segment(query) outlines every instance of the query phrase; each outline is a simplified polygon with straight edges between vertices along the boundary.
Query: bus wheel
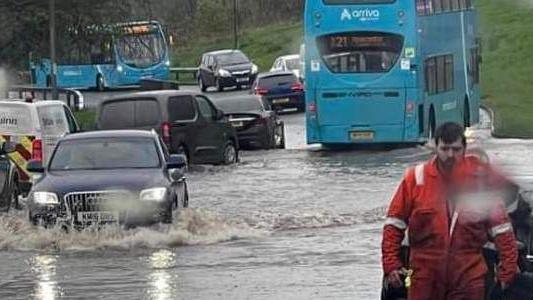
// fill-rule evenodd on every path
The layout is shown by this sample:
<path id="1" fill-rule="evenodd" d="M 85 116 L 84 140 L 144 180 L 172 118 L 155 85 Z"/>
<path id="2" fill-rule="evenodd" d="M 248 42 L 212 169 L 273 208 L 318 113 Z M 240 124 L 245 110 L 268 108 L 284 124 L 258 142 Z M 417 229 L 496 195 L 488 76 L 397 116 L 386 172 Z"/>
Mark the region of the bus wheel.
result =
<path id="1" fill-rule="evenodd" d="M 98 74 L 96 80 L 96 87 L 98 91 L 103 92 L 105 89 L 105 85 L 104 80 L 102 75 Z"/>
<path id="2" fill-rule="evenodd" d="M 428 142 L 431 142 L 434 138 L 436 128 L 436 124 L 435 115 L 433 108 L 431 108 L 430 111 L 429 115 L 428 134 Z"/>
<path id="3" fill-rule="evenodd" d="M 470 120 L 470 109 L 468 99 L 465 99 L 464 108 L 463 117 L 464 123 L 464 127 L 465 129 L 471 125 Z"/>

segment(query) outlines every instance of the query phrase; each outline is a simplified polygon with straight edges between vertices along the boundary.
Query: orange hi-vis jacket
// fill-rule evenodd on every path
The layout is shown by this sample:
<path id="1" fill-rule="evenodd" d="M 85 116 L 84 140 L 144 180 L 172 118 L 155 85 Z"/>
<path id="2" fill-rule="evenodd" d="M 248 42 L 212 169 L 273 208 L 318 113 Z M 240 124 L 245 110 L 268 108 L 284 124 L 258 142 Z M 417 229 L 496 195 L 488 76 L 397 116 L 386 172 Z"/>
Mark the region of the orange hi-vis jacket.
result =
<path id="1" fill-rule="evenodd" d="M 384 228 L 382 246 L 382 262 L 385 275 L 402 267 L 407 267 L 412 270 L 411 285 L 408 292 L 409 299 L 483 299 L 484 291 L 484 280 L 487 269 L 482 252 L 483 246 L 491 240 L 499 251 L 501 263 L 497 274 L 499 281 L 509 285 L 518 271 L 517 266 L 518 253 L 512 226 L 497 191 L 489 194 L 487 189 L 496 190 L 504 185 L 502 178 L 486 164 L 482 163 L 475 157 L 465 157 L 464 161 L 458 162 L 450 179 L 445 180 L 438 170 L 436 158 L 408 170 L 393 197 L 387 215 Z M 409 266 L 403 266 L 400 256 L 400 247 L 407 229 L 410 251 Z"/>

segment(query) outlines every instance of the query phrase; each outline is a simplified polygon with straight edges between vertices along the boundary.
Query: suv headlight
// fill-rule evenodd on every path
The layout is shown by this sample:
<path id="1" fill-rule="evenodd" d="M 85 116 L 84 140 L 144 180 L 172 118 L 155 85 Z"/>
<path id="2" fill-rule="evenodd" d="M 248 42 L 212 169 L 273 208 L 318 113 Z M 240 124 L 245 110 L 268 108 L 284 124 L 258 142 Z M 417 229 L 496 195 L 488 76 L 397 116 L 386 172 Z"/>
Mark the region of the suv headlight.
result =
<path id="1" fill-rule="evenodd" d="M 164 200 L 166 195 L 167 189 L 163 187 L 157 187 L 159 188 L 154 188 L 142 190 L 140 194 L 140 199 L 143 201 L 151 201 L 160 202 Z"/>
<path id="2" fill-rule="evenodd" d="M 252 63 L 251 73 L 252 73 L 254 74 L 258 72 L 258 68 L 257 65 L 253 64 Z"/>
<path id="3" fill-rule="evenodd" d="M 218 72 L 219 76 L 224 77 L 230 77 L 233 75 L 227 70 L 223 69 L 219 69 Z"/>
<path id="4" fill-rule="evenodd" d="M 33 195 L 33 199 L 35 203 L 43 205 L 50 205 L 59 204 L 59 200 L 56 194 L 55 193 L 45 192 L 34 192 Z"/>

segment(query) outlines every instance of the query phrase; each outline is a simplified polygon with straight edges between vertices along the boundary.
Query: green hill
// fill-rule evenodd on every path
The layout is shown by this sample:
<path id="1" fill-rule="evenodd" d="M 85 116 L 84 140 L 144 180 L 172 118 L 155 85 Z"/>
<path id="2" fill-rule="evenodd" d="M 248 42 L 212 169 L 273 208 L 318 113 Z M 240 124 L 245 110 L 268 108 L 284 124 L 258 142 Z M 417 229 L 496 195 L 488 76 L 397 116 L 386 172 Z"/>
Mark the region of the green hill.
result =
<path id="1" fill-rule="evenodd" d="M 476 2 L 480 15 L 481 30 L 483 41 L 483 62 L 481 68 L 481 78 L 483 101 L 486 105 L 493 109 L 495 113 L 495 134 L 504 137 L 524 137 L 533 138 L 533 90 L 533 61 L 531 57 L 533 50 L 533 27 L 530 23 L 533 18 L 533 5 L 519 4 L 527 1 L 503 1 L 485 0 Z"/>

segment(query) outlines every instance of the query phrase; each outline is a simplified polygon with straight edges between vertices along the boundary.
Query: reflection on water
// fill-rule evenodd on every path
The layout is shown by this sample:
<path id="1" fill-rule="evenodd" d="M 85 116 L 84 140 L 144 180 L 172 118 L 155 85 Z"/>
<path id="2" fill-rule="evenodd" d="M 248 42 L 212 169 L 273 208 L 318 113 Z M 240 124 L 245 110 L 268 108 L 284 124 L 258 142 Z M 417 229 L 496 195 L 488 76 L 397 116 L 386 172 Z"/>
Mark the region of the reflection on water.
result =
<path id="1" fill-rule="evenodd" d="M 155 252 L 150 256 L 149 261 L 150 267 L 152 270 L 148 277 L 149 283 L 148 292 L 148 299 L 159 300 L 175 299 L 177 275 L 173 274 L 175 272 L 168 272 L 176 266 L 175 254 L 167 250 L 160 250 Z"/>
<path id="2" fill-rule="evenodd" d="M 56 275 L 56 271 L 57 257 L 49 255 L 37 255 L 31 260 L 32 272 L 36 273 L 37 285 L 35 288 L 35 299 L 44 300 L 54 300 L 60 296 L 60 289 L 57 282 Z"/>

